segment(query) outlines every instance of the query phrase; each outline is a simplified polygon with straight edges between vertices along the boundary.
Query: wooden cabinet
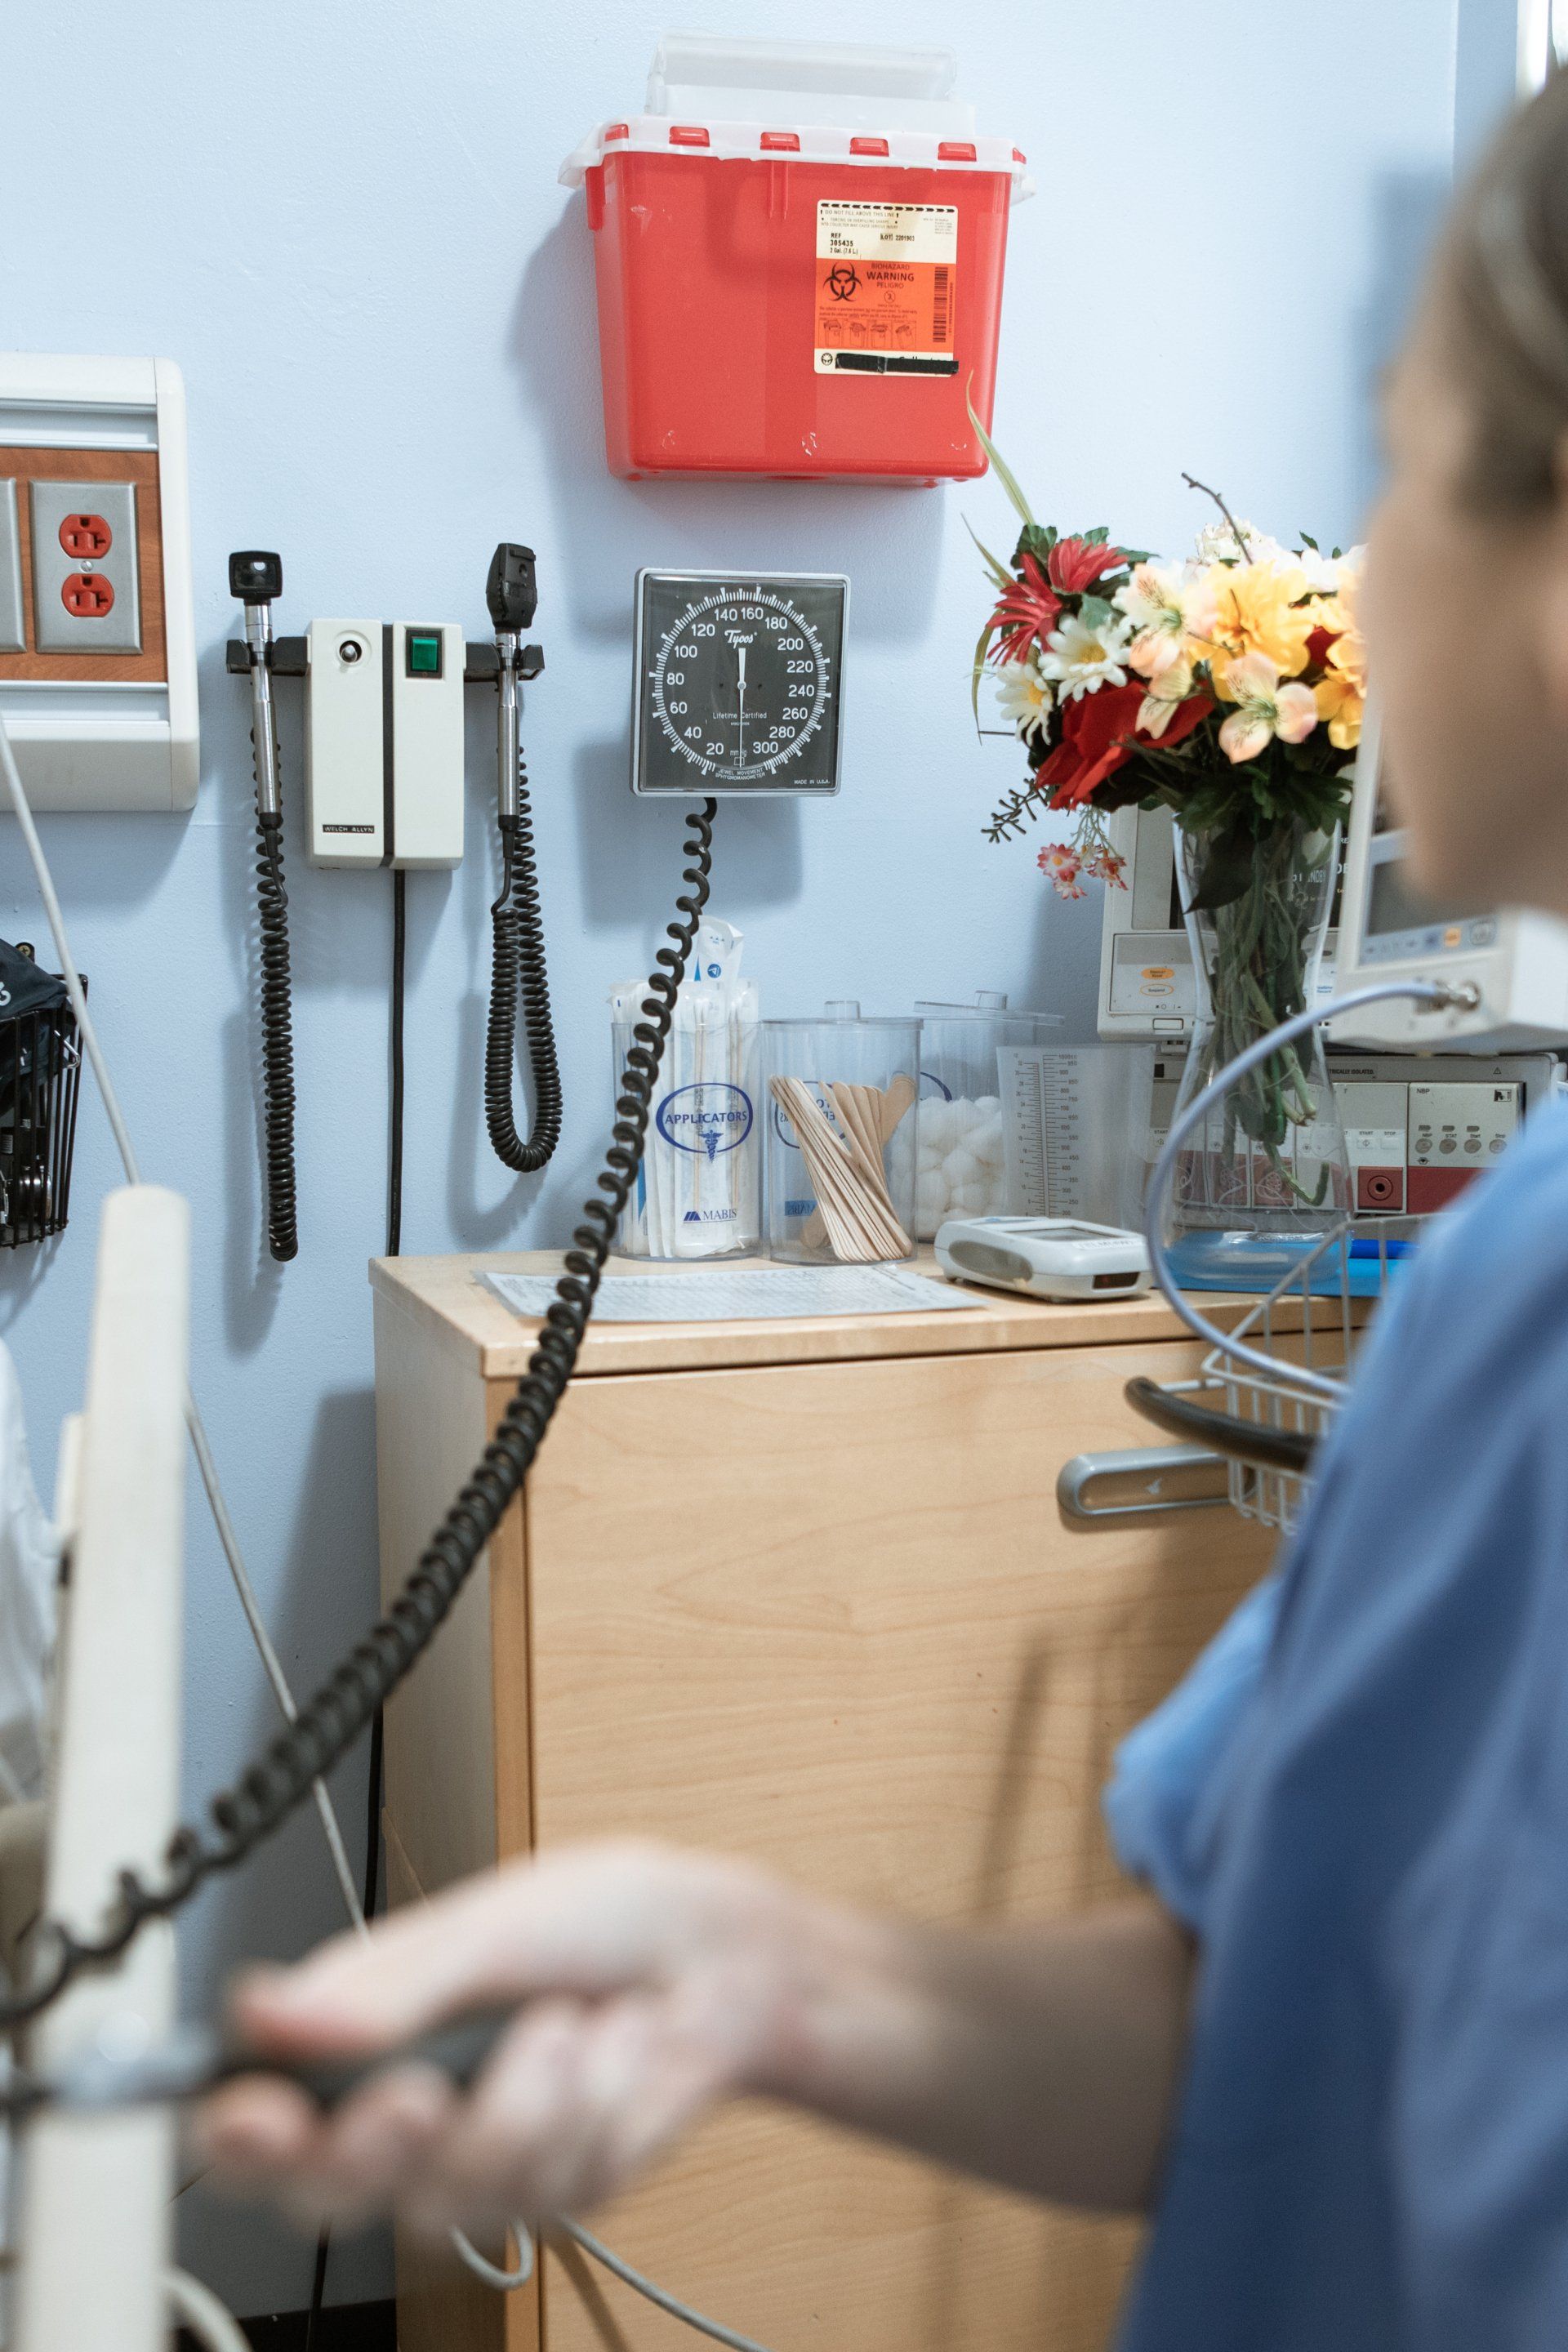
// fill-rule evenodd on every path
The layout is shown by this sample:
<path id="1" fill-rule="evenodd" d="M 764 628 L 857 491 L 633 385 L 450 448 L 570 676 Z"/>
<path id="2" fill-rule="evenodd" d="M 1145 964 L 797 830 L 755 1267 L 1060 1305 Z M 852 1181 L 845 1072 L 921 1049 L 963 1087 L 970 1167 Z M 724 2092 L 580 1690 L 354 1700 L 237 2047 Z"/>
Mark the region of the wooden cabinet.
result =
<path id="1" fill-rule="evenodd" d="M 1055 1482 L 1068 1456 L 1157 1443 L 1121 1398 L 1128 1378 L 1190 1379 L 1200 1352 L 1159 1302 L 1058 1308 L 977 1294 L 964 1312 L 805 1324 L 598 1326 L 529 1482 L 430 1656 L 387 1711 L 388 1882 L 403 1900 L 530 1846 L 629 1832 L 749 1853 L 826 1892 L 948 1922 L 1034 1918 L 1089 1906 L 1119 1888 L 1097 1801 L 1117 1738 L 1159 1700 L 1267 1562 L 1268 1538 L 1225 1508 L 1138 1515 L 1088 1531 L 1063 1517 Z M 624 2256 L 710 2314 L 781 2352 L 1092 2352 L 1106 2342 L 1136 2236 L 1131 2226 L 1050 2210 L 946 2176 L 850 2136 L 761 2105 L 723 2115 L 595 2225 Z M 509 1398 L 532 1338 L 475 1278 L 476 1260 L 384 1261 L 374 1270 L 384 1582 L 395 1591 Z M 503 2301 L 423 2257 L 399 2267 L 403 2352 L 689 2352 L 696 2338 L 578 2258 L 547 2254 L 539 2281 Z M 539 1270 L 552 1260 L 515 1257 L 481 1263 Z"/>

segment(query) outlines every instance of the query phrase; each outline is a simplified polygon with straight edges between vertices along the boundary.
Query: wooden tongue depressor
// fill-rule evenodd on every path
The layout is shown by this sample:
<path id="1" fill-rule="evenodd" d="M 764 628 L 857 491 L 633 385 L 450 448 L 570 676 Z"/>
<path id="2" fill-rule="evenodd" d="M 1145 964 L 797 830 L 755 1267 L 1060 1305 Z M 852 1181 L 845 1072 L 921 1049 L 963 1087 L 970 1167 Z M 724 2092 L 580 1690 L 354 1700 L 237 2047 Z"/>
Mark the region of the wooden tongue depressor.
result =
<path id="1" fill-rule="evenodd" d="M 884 1191 L 870 1181 L 868 1158 L 849 1129 L 851 1141 L 845 1143 L 805 1082 L 795 1079 L 773 1080 L 773 1093 L 790 1116 L 816 1187 L 819 1210 L 835 1255 L 859 1263 L 908 1254 L 908 1239 L 892 1215 Z"/>
<path id="2" fill-rule="evenodd" d="M 818 1206 L 813 1220 L 826 1235 L 837 1257 L 850 1262 L 877 1255 L 856 1216 L 841 1149 L 813 1097 L 802 1080 L 774 1078 L 771 1085 L 775 1097 L 790 1118 L 811 1172 Z"/>

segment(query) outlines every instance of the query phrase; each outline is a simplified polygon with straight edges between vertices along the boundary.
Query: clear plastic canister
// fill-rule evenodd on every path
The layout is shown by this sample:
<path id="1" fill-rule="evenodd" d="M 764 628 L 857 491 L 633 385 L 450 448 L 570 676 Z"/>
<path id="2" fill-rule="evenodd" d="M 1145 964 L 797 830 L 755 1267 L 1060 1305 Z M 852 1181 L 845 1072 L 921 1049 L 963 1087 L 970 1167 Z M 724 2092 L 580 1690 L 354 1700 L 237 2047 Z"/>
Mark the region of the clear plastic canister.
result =
<path id="1" fill-rule="evenodd" d="M 760 1024 L 754 1019 L 703 1022 L 701 1007 L 682 1001 L 666 1043 L 637 1181 L 620 1222 L 616 1247 L 628 1256 L 706 1261 L 755 1253 L 760 1239 L 761 1150 L 758 1069 Z M 634 1041 L 634 1019 L 612 1021 L 615 1084 L 617 1087 Z"/>
<path id="2" fill-rule="evenodd" d="M 917 1239 L 931 1240 L 943 1221 L 952 1216 L 1022 1213 L 1025 1204 L 1010 1199 L 1005 1172 L 1004 1115 L 998 1068 L 999 1049 L 1047 1044 L 1063 1024 L 1061 1016 L 1011 1009 L 1005 992 L 980 991 L 968 1006 L 920 1001 L 914 1009 L 921 1020 L 921 1107 L 915 1217 Z"/>
<path id="3" fill-rule="evenodd" d="M 858 1003 L 829 1003 L 819 1019 L 770 1020 L 762 1024 L 765 1220 L 769 1254 L 777 1259 L 808 1263 L 866 1263 L 912 1256 L 921 1024 L 914 1018 L 862 1018 Z"/>

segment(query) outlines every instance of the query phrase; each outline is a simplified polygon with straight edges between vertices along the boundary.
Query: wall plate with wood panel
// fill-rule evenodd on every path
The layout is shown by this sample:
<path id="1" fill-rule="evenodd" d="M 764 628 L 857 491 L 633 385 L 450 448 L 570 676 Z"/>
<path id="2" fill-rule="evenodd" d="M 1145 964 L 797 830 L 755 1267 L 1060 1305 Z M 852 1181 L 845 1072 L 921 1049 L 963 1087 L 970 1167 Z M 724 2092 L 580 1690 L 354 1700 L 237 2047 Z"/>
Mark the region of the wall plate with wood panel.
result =
<path id="1" fill-rule="evenodd" d="M 184 393 L 179 369 L 169 361 L 0 353 L 0 703 L 29 801 L 41 810 L 166 811 L 189 808 L 197 794 L 198 735 Z"/>

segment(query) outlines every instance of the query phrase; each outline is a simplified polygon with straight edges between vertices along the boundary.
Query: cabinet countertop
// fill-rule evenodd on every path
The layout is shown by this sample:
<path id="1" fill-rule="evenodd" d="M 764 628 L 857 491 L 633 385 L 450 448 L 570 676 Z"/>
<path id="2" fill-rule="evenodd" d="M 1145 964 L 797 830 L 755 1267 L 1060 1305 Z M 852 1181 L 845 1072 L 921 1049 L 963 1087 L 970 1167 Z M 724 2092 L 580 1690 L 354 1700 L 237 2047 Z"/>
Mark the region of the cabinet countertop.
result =
<path id="1" fill-rule="evenodd" d="M 1158 1342 L 1191 1336 L 1157 1292 L 1131 1300 L 1058 1304 L 965 1286 L 966 1307 L 958 1310 L 741 1321 L 590 1324 L 579 1359 L 577 1377 L 827 1361 Z M 534 1251 L 374 1259 L 369 1273 L 375 1292 L 412 1315 L 488 1379 L 516 1379 L 525 1368 L 536 1344 L 540 1322 L 514 1315 L 480 1279 L 486 1271 L 554 1276 L 563 1269 L 562 1253 Z M 1257 1298 L 1205 1294 L 1202 1311 L 1224 1328 L 1235 1327 Z M 612 1256 L 605 1276 L 697 1271 Z M 1300 1305 L 1275 1309 L 1276 1330 L 1300 1329 Z M 723 1261 L 724 1271 L 767 1267 L 766 1259 Z M 934 1252 L 921 1249 L 918 1270 L 935 1274 Z"/>

